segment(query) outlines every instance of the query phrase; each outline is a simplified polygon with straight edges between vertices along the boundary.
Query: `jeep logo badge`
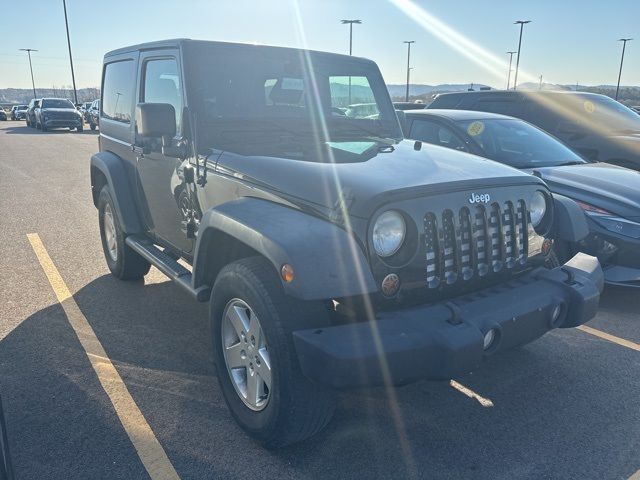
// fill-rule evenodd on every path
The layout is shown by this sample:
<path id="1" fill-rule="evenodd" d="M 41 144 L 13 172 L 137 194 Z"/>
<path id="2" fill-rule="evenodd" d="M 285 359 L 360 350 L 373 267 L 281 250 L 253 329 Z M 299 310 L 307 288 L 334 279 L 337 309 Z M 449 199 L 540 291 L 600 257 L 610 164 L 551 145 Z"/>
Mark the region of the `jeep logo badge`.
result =
<path id="1" fill-rule="evenodd" d="M 485 203 L 485 204 L 490 202 L 491 198 L 489 194 L 480 194 L 472 193 L 468 201 L 469 201 L 470 204 L 481 203 Z"/>

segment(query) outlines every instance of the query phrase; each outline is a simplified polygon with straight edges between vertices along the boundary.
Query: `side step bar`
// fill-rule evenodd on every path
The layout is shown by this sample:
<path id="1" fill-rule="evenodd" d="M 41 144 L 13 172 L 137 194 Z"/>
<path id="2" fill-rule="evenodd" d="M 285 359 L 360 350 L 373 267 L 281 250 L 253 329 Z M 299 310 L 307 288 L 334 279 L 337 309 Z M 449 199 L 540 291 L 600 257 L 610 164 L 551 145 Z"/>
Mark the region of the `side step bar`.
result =
<path id="1" fill-rule="evenodd" d="M 196 289 L 192 288 L 192 276 L 191 272 L 162 250 L 154 245 L 151 241 L 144 237 L 136 235 L 126 237 L 126 244 L 186 291 L 198 302 L 205 302 L 209 301 L 211 289 L 209 286 L 202 286 Z"/>

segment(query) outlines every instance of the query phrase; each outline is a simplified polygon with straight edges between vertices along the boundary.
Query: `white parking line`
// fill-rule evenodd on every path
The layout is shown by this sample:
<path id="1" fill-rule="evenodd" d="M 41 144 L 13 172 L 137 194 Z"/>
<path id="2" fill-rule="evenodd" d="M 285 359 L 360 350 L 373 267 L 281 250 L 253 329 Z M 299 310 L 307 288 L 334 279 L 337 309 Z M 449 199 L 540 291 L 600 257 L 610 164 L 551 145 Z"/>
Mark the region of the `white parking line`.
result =
<path id="1" fill-rule="evenodd" d="M 609 334 L 585 325 L 577 326 L 577 329 L 600 338 L 619 345 L 636 351 L 640 351 L 640 344 L 635 343 L 631 341 Z"/>
<path id="2" fill-rule="evenodd" d="M 493 402 L 489 399 L 483 397 L 478 394 L 470 389 L 455 381 L 451 379 L 450 384 L 452 387 L 470 398 L 477 400 L 480 405 L 486 408 L 489 408 L 494 406 Z"/>
<path id="3" fill-rule="evenodd" d="M 83 348 L 101 384 L 108 396 L 126 432 L 134 446 L 144 466 L 152 480 L 180 480 L 178 475 L 152 430 L 105 351 L 92 328 L 78 306 L 56 267 L 52 261 L 38 234 L 34 233 L 27 236 L 38 259 L 50 283 L 52 288 Z"/>

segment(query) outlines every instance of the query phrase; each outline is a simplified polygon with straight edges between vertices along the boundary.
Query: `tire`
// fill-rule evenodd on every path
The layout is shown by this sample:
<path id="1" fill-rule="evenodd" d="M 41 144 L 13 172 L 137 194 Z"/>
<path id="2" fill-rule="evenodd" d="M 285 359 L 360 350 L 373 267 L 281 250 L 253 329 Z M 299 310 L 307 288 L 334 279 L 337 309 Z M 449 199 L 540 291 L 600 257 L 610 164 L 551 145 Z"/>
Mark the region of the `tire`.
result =
<path id="1" fill-rule="evenodd" d="M 272 265 L 263 257 L 250 257 L 230 264 L 223 268 L 217 278 L 211 294 L 210 316 L 214 355 L 219 383 L 226 402 L 237 423 L 250 435 L 268 448 L 278 448 L 306 439 L 321 430 L 330 420 L 335 409 L 336 395 L 334 391 L 319 385 L 304 376 L 300 368 L 293 342 L 292 330 L 326 326 L 329 322 L 326 310 L 320 302 L 303 302 L 286 296 Z M 255 328 L 249 328 L 244 336 L 247 352 L 243 358 L 255 359 L 255 371 L 260 372 L 257 365 L 270 365 L 270 386 L 261 406 L 257 401 L 252 408 L 242 396 L 234 378 L 243 378 L 251 367 L 235 369 L 238 376 L 232 378 L 225 356 L 225 341 L 240 346 L 243 342 L 242 336 L 224 316 L 235 306 L 246 312 L 244 306 L 248 307 L 251 319 L 258 318 L 258 329 L 262 334 L 257 337 L 265 339 L 264 350 L 268 356 L 263 358 L 258 356 L 263 349 L 248 346 Z M 266 379 L 262 388 L 254 390 L 265 392 Z"/>
<path id="2" fill-rule="evenodd" d="M 150 263 L 125 244 L 125 236 L 120 224 L 111 194 L 108 186 L 104 186 L 100 193 L 98 201 L 99 223 L 101 237 L 101 241 L 106 261 L 110 271 L 116 277 L 122 280 L 138 280 L 144 277 L 148 272 L 150 268 Z M 105 228 L 105 221 L 112 226 Z"/>
<path id="3" fill-rule="evenodd" d="M 97 130 L 96 129 L 96 125 L 92 123 L 90 123 L 90 129 L 93 131 Z"/>
<path id="4" fill-rule="evenodd" d="M 83 132 L 83 125 L 81 125 L 77 127 L 76 130 L 78 133 Z"/>

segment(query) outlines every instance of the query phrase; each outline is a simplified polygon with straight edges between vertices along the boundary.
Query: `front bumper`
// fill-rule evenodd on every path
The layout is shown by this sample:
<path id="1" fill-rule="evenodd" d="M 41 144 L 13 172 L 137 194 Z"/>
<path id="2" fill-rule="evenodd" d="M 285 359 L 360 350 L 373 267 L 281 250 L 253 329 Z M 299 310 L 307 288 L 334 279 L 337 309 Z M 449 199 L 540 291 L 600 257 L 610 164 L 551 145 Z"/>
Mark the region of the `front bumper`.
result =
<path id="1" fill-rule="evenodd" d="M 640 238 L 635 238 L 608 230 L 587 215 L 590 231 L 589 236 L 578 244 L 576 249 L 597 257 L 602 265 L 606 284 L 640 287 Z"/>
<path id="2" fill-rule="evenodd" d="M 303 373 L 319 383 L 336 388 L 343 388 L 408 383 L 422 379 L 449 379 L 469 372 L 479 365 L 484 357 L 490 354 L 533 341 L 554 328 L 576 327 L 595 317 L 603 284 L 603 274 L 597 259 L 580 253 L 564 266 L 551 270 L 540 268 L 504 284 L 444 303 L 379 313 L 376 320 L 293 332 L 294 342 Z M 497 337 L 486 352 L 483 345 L 484 335 L 491 329 L 495 330 Z M 560 317 L 553 322 L 552 313 L 558 304 L 562 307 Z"/>
<path id="3" fill-rule="evenodd" d="M 82 121 L 80 117 L 73 119 L 63 119 L 49 118 L 43 121 L 46 128 L 75 128 L 83 125 Z"/>

